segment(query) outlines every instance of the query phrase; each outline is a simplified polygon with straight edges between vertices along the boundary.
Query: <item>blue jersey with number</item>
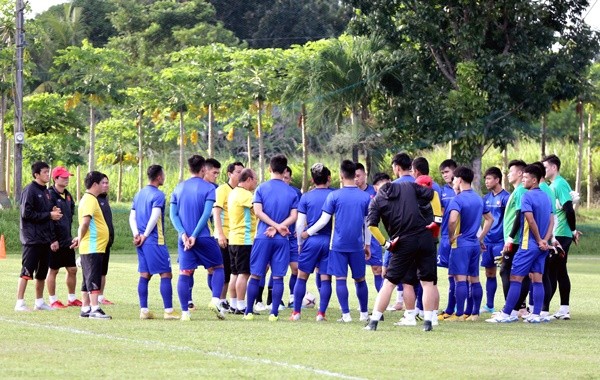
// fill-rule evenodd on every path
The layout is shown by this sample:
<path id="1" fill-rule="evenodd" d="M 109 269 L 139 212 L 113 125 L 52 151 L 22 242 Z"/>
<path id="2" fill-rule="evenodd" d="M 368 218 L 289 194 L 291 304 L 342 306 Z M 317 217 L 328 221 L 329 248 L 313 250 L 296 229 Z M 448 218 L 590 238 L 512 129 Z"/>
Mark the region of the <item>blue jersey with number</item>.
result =
<path id="1" fill-rule="evenodd" d="M 371 200 L 370 195 L 357 187 L 344 187 L 329 194 L 323 206 L 323 211 L 333 216 L 333 232 L 330 247 L 330 249 L 340 252 L 352 252 L 361 251 L 364 246 L 364 222 L 368 212 L 368 206 Z"/>
<path id="2" fill-rule="evenodd" d="M 459 213 L 456 229 L 454 236 L 459 236 L 452 244 L 452 248 L 479 245 L 477 233 L 481 224 L 481 217 L 483 213 L 483 201 L 481 197 L 471 189 L 460 192 L 451 202 L 448 209 Z"/>
<path id="3" fill-rule="evenodd" d="M 177 185 L 171 197 L 171 204 L 175 204 L 178 210 L 178 214 L 186 233 L 190 236 L 194 231 L 204 211 L 206 201 L 215 201 L 215 188 L 213 184 L 208 182 L 201 178 L 196 177 L 192 177 Z M 210 237 L 211 234 L 207 224 L 200 232 L 197 237 Z"/>
<path id="4" fill-rule="evenodd" d="M 329 188 L 316 188 L 302 195 L 298 205 L 298 212 L 306 215 L 307 229 L 309 228 L 317 222 L 321 215 L 323 206 L 327 197 L 334 189 Z M 332 220 L 327 225 L 320 230 L 317 234 L 330 236 L 332 231 Z M 298 231 L 300 234 L 302 231 Z"/>
<path id="5" fill-rule="evenodd" d="M 261 203 L 263 212 L 269 216 L 274 222 L 281 223 L 288 218 L 292 209 L 297 209 L 298 201 L 298 196 L 293 187 L 288 185 L 283 181 L 279 179 L 272 179 L 259 185 L 256 190 L 253 201 L 253 203 Z M 269 226 L 264 222 L 259 220 L 255 239 L 269 238 L 263 235 Z M 288 235 L 284 237 L 278 233 L 273 237 L 276 239 L 289 239 Z"/>
<path id="6" fill-rule="evenodd" d="M 531 189 L 524 193 L 521 199 L 521 223 L 522 239 L 521 248 L 527 250 L 538 246 L 537 242 L 533 234 L 530 230 L 530 226 L 525 218 L 525 213 L 529 212 L 533 213 L 533 216 L 538 228 L 540 236 L 543 239 L 548 231 L 550 223 L 550 219 L 553 218 L 553 211 L 550 197 L 538 187 L 539 188 Z"/>
<path id="7" fill-rule="evenodd" d="M 484 243 L 489 244 L 504 243 L 503 228 L 504 213 L 510 194 L 506 190 L 502 189 L 499 193 L 494 195 L 492 191 L 491 191 L 484 196 L 484 209 L 489 211 L 494 219 L 492 226 L 488 233 L 484 239 Z"/>
<path id="8" fill-rule="evenodd" d="M 147 238 L 146 237 L 145 243 L 163 245 L 165 244 L 164 233 L 164 221 L 165 199 L 165 194 L 156 187 L 151 185 L 147 185 L 135 195 L 132 205 L 132 210 L 135 210 L 136 218 L 136 222 L 139 234 L 143 234 L 146 230 L 147 224 L 151 217 L 152 211 L 154 208 L 158 208 L 162 211 L 156 225 Z"/>

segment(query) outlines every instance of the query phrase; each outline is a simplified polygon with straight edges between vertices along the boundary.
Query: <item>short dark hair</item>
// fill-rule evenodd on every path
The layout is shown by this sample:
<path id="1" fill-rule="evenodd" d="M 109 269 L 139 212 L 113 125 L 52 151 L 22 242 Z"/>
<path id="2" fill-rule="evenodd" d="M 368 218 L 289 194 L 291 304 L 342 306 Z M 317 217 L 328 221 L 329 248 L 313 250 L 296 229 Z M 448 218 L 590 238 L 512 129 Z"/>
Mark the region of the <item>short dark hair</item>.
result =
<path id="1" fill-rule="evenodd" d="M 464 166 L 459 166 L 461 167 L 457 167 L 454 171 L 454 177 L 460 178 L 464 181 L 468 183 L 472 183 L 474 177 L 474 173 L 472 169 L 469 168 Z"/>
<path id="2" fill-rule="evenodd" d="M 312 166 L 310 170 L 312 179 L 316 186 L 317 185 L 322 185 L 327 183 L 331 174 L 330 170 L 327 167 L 320 163 L 317 163 Z"/>
<path id="3" fill-rule="evenodd" d="M 101 184 L 100 183 L 105 177 L 108 178 L 106 175 L 98 171 L 90 171 L 86 176 L 84 180 L 84 182 L 85 188 L 89 190 L 95 183 Z"/>
<path id="4" fill-rule="evenodd" d="M 235 171 L 235 167 L 238 166 L 242 166 L 240 167 L 244 168 L 244 166 L 241 162 L 237 161 L 237 162 L 230 163 L 227 167 L 227 172 L 229 173 L 233 173 Z"/>
<path id="5" fill-rule="evenodd" d="M 244 182 L 250 179 L 254 178 L 255 173 L 254 173 L 252 169 L 248 168 L 244 168 L 246 169 L 243 169 L 240 175 L 240 182 Z"/>
<path id="6" fill-rule="evenodd" d="M 349 160 L 343 160 L 340 166 L 340 173 L 343 179 L 355 179 L 356 165 L 353 161 Z"/>
<path id="7" fill-rule="evenodd" d="M 403 170 L 410 170 L 412 164 L 412 160 L 408 154 L 403 152 L 395 155 L 392 159 L 392 165 L 398 165 Z"/>
<path id="8" fill-rule="evenodd" d="M 379 182 L 386 181 L 391 181 L 391 178 L 387 173 L 379 172 L 373 176 L 373 182 L 372 180 L 373 185 L 377 185 Z"/>
<path id="9" fill-rule="evenodd" d="M 561 162 L 560 158 L 554 154 L 552 154 L 545 157 L 544 156 L 543 162 L 547 162 L 553 165 L 556 165 L 558 171 L 559 170 L 560 172 Z"/>
<path id="10" fill-rule="evenodd" d="M 205 159 L 203 156 L 199 155 L 193 155 L 188 159 L 188 163 L 189 169 L 193 174 L 199 174 L 202 169 L 205 163 Z"/>
<path id="11" fill-rule="evenodd" d="M 356 170 L 363 170 L 361 171 L 366 172 L 366 170 L 363 164 L 359 162 L 355 162 L 356 168 Z"/>
<path id="12" fill-rule="evenodd" d="M 288 163 L 286 156 L 282 154 L 277 154 L 270 159 L 270 169 L 274 172 L 279 174 L 283 174 L 285 172 L 287 165 L 287 161 Z"/>
<path id="13" fill-rule="evenodd" d="M 163 169 L 161 165 L 154 164 L 156 165 L 151 165 L 147 170 L 147 176 L 150 181 L 154 181 L 155 180 L 163 173 Z"/>
<path id="14" fill-rule="evenodd" d="M 40 174 L 42 169 L 48 168 L 49 170 L 49 166 L 46 162 L 40 161 L 36 161 L 38 162 L 33 163 L 31 167 L 32 173 L 33 178 L 35 179 L 35 174 Z"/>
<path id="15" fill-rule="evenodd" d="M 457 168 L 457 162 L 452 159 L 447 159 L 443 161 L 442 162 L 439 166 L 439 170 L 443 170 L 444 169 L 449 168 L 453 170 L 456 168 Z"/>
<path id="16" fill-rule="evenodd" d="M 511 160 L 508 164 L 508 166 L 509 170 L 512 166 L 516 166 L 521 170 L 522 170 L 528 165 L 524 162 L 526 161 L 515 159 L 517 160 Z"/>
<path id="17" fill-rule="evenodd" d="M 538 161 L 531 163 L 531 165 L 537 165 L 541 170 L 543 175 L 545 174 L 546 170 L 542 162 Z"/>
<path id="18" fill-rule="evenodd" d="M 290 177 L 292 177 L 293 173 L 291 167 L 288 165 L 286 165 L 286 168 L 284 172 L 286 171 L 290 173 Z"/>
<path id="19" fill-rule="evenodd" d="M 204 163 L 204 167 L 209 168 L 207 169 L 214 168 L 220 169 L 221 167 L 221 163 L 217 160 L 213 158 L 207 158 Z"/>
<path id="20" fill-rule="evenodd" d="M 502 179 L 503 177 L 502 171 L 497 167 L 491 167 L 487 169 L 484 175 L 484 178 L 488 176 L 492 176 L 498 179 Z"/>
<path id="21" fill-rule="evenodd" d="M 532 175 L 536 177 L 537 181 L 539 182 L 543 176 L 544 172 L 544 170 L 540 168 L 538 164 L 534 163 L 533 164 L 527 165 L 523 170 L 524 173 L 527 173 Z"/>
<path id="22" fill-rule="evenodd" d="M 412 165 L 413 170 L 417 170 L 422 175 L 429 175 L 429 164 L 426 158 L 424 157 L 418 157 L 413 160 Z"/>

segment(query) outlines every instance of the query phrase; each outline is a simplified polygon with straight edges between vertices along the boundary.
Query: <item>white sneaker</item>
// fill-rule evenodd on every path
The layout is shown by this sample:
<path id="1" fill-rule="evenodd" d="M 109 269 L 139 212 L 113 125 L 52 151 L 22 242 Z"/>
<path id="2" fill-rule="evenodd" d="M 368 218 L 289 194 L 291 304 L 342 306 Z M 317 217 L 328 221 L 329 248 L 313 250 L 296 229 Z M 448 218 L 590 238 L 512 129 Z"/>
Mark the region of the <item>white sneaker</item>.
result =
<path id="1" fill-rule="evenodd" d="M 14 310 L 17 312 L 31 312 L 32 310 L 24 304 L 20 306 L 15 306 Z"/>
<path id="2" fill-rule="evenodd" d="M 259 302 L 254 305 L 253 310 L 256 312 L 261 312 L 267 310 L 267 307 L 261 302 Z"/>
<path id="3" fill-rule="evenodd" d="M 416 326 L 417 324 L 416 319 L 414 318 L 403 317 L 397 322 L 393 324 L 396 326 Z"/>
<path id="4" fill-rule="evenodd" d="M 565 313 L 558 312 L 553 315 L 554 320 L 555 319 L 560 320 L 570 320 L 570 314 L 569 312 Z"/>
<path id="5" fill-rule="evenodd" d="M 434 319 L 433 317 L 431 321 L 432 322 L 432 326 L 437 326 L 439 325 L 439 321 L 436 315 Z"/>
<path id="6" fill-rule="evenodd" d="M 53 311 L 55 310 L 48 305 L 49 304 L 44 303 L 38 306 L 39 305 L 36 305 L 34 307 L 34 311 Z"/>
<path id="7" fill-rule="evenodd" d="M 486 319 L 486 322 L 491 323 L 509 323 L 516 322 L 518 321 L 518 317 L 514 316 L 510 316 L 504 317 L 502 315 L 498 315 L 498 316 L 488 319 Z"/>
<path id="8" fill-rule="evenodd" d="M 360 314 L 359 321 L 365 322 L 363 321 L 369 321 L 369 317 L 368 312 L 363 313 L 362 311 Z"/>
<path id="9" fill-rule="evenodd" d="M 225 319 L 225 311 L 221 306 L 220 304 L 216 304 L 211 301 L 208 305 L 209 310 L 210 310 L 216 315 L 218 319 L 223 320 Z"/>
<path id="10" fill-rule="evenodd" d="M 337 320 L 337 322 L 348 323 L 352 322 L 352 317 L 350 316 L 345 316 L 343 314 L 341 318 Z"/>

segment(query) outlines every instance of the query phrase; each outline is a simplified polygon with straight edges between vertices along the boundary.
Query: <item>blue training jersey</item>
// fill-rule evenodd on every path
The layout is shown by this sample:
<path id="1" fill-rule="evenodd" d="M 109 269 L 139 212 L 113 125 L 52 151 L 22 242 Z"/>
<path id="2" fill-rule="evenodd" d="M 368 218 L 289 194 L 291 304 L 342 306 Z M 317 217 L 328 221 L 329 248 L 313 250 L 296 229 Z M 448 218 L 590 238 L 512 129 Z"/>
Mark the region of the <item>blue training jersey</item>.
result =
<path id="1" fill-rule="evenodd" d="M 260 203 L 264 212 L 276 223 L 281 223 L 288 218 L 292 209 L 297 209 L 298 201 L 298 196 L 293 187 L 288 185 L 283 181 L 279 179 L 272 179 L 263 183 L 258 186 L 254 195 L 253 203 Z M 255 239 L 269 238 L 263 235 L 269 226 L 259 219 Z M 289 239 L 288 235 L 284 237 L 278 233 L 273 237 L 276 239 Z"/>
<path id="2" fill-rule="evenodd" d="M 165 245 L 164 230 L 165 195 L 165 194 L 156 187 L 151 185 L 147 185 L 135 195 L 131 209 L 136 211 L 136 222 L 139 234 L 143 234 L 146 230 L 147 224 L 150 219 L 153 209 L 158 207 L 161 211 L 161 214 L 154 228 L 146 239 L 144 244 L 148 243 L 152 244 Z"/>
<path id="3" fill-rule="evenodd" d="M 369 194 L 356 187 L 345 187 L 334 191 L 328 195 L 322 210 L 323 211 L 333 216 L 333 232 L 331 240 L 330 249 L 341 252 L 350 252 L 361 251 L 364 246 L 364 238 L 363 233 L 365 218 L 368 213 L 368 206 L 371 200 Z"/>
<path id="4" fill-rule="evenodd" d="M 540 237 L 543 239 L 548 231 L 550 220 L 553 216 L 552 206 L 550 197 L 538 187 L 538 188 L 527 190 L 521 199 L 521 223 L 522 239 L 521 248 L 525 250 L 538 247 L 538 245 L 533 234 L 530 230 L 530 227 L 525 218 L 525 212 L 532 212 L 540 234 Z"/>
<path id="5" fill-rule="evenodd" d="M 477 233 L 481 224 L 481 217 L 483 213 L 483 201 L 481 197 L 471 189 L 460 192 L 454 199 L 453 199 L 448 208 L 451 211 L 458 211 L 459 214 L 455 235 L 461 234 L 452 244 L 452 248 L 479 245 Z"/>
<path id="6" fill-rule="evenodd" d="M 456 194 L 452 186 L 446 183 L 441 190 L 440 199 L 441 205 L 444 211 L 442 219 L 441 230 L 441 237 L 448 237 L 448 222 L 450 210 L 449 209 L 450 204 L 456 195 Z"/>
<path id="7" fill-rule="evenodd" d="M 194 231 L 204 211 L 206 201 L 215 201 L 215 186 L 201 178 L 196 177 L 192 177 L 178 184 L 171 196 L 171 204 L 177 205 L 178 214 L 187 235 L 190 236 Z M 211 237 L 208 222 L 200 232 L 197 237 Z"/>
<path id="8" fill-rule="evenodd" d="M 371 238 L 370 246 L 371 248 L 371 254 L 373 255 L 380 256 L 382 251 L 381 246 L 377 240 L 373 235 Z M 370 198 L 373 199 L 377 193 L 372 185 L 368 184 L 367 185 L 367 186 L 363 191 L 369 194 Z"/>
<path id="9" fill-rule="evenodd" d="M 413 176 L 409 175 L 404 175 L 394 180 L 393 183 L 410 182 L 415 182 L 415 178 Z"/>
<path id="10" fill-rule="evenodd" d="M 307 226 L 306 230 L 317 222 L 321 215 L 323 206 L 328 195 L 334 190 L 330 188 L 316 188 L 302 195 L 298 205 L 298 212 L 306 215 Z M 317 234 L 330 236 L 332 231 L 332 220 L 327 225 L 320 230 Z"/>
<path id="11" fill-rule="evenodd" d="M 504 212 L 510 195 L 504 188 L 498 194 L 494 195 L 492 191 L 486 194 L 483 199 L 484 203 L 484 214 L 486 210 L 490 212 L 494 219 L 492 226 L 490 230 L 484 239 L 484 243 L 489 244 L 498 244 L 504 242 L 503 229 Z"/>
<path id="12" fill-rule="evenodd" d="M 296 238 L 294 235 L 296 231 L 295 230 L 295 223 L 289 226 L 289 228 L 290 233 L 289 238 L 295 240 Z M 302 193 L 301 190 L 296 187 L 290 185 L 290 187 L 295 191 L 298 201 L 302 197 Z"/>

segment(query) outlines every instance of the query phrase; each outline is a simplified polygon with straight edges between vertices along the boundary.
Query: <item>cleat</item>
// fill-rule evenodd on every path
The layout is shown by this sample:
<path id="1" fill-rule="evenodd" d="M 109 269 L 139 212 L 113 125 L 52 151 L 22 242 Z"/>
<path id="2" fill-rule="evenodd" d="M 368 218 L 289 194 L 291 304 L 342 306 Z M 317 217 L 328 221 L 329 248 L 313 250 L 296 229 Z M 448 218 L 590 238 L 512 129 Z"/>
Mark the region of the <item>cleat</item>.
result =
<path id="1" fill-rule="evenodd" d="M 62 309 L 67 308 L 67 306 L 63 304 L 60 300 L 58 300 L 54 302 L 50 305 L 51 308 L 56 309 Z"/>
<path id="2" fill-rule="evenodd" d="M 90 311 L 81 311 L 80 314 L 80 318 L 89 318 Z"/>
<path id="3" fill-rule="evenodd" d="M 243 320 L 250 321 L 254 320 L 254 314 L 247 314 L 242 317 Z"/>
<path id="4" fill-rule="evenodd" d="M 429 321 L 425 320 L 424 323 L 423 327 L 423 331 L 428 332 L 428 331 L 432 331 L 433 329 L 432 325 L 432 321 Z"/>
<path id="5" fill-rule="evenodd" d="M 416 314 L 415 319 L 419 321 L 424 320 L 424 311 L 419 309 L 417 309 L 418 311 L 417 316 Z"/>
<path id="6" fill-rule="evenodd" d="M 50 306 L 45 303 L 42 303 L 44 304 L 34 306 L 34 311 L 53 311 L 54 309 L 50 307 Z"/>
<path id="7" fill-rule="evenodd" d="M 227 300 L 223 300 L 225 301 L 221 301 L 220 305 L 222 309 L 223 309 L 228 312 L 230 310 L 231 306 Z"/>
<path id="8" fill-rule="evenodd" d="M 290 301 L 287 306 L 287 308 L 293 309 L 294 307 L 294 302 L 292 301 Z"/>
<path id="9" fill-rule="evenodd" d="M 348 315 L 349 316 L 345 316 L 343 314 L 341 318 L 336 321 L 339 322 L 344 323 L 348 323 L 352 322 L 352 317 Z"/>
<path id="10" fill-rule="evenodd" d="M 142 320 L 155 319 L 155 318 L 154 314 L 150 311 L 144 312 L 145 311 L 140 311 L 140 319 Z"/>
<path id="11" fill-rule="evenodd" d="M 32 310 L 24 304 L 21 306 L 15 306 L 14 310 L 16 311 L 14 312 L 31 312 Z"/>
<path id="12" fill-rule="evenodd" d="M 570 314 L 569 312 L 565 313 L 558 312 L 551 316 L 555 319 L 560 320 L 570 320 Z"/>
<path id="13" fill-rule="evenodd" d="M 537 316 L 532 314 L 528 317 L 523 319 L 523 322 L 526 323 L 531 323 L 538 324 L 542 322 L 540 316 Z"/>
<path id="14" fill-rule="evenodd" d="M 299 321 L 301 317 L 301 314 L 298 312 L 293 312 L 290 317 L 289 320 L 292 321 Z"/>
<path id="15" fill-rule="evenodd" d="M 181 317 L 177 314 L 174 312 L 164 312 L 163 317 L 164 320 L 179 320 Z"/>
<path id="16" fill-rule="evenodd" d="M 223 320 L 225 319 L 225 313 L 224 309 L 221 308 L 221 306 L 216 304 L 212 302 L 209 302 L 208 306 L 209 310 L 211 310 L 216 315 L 218 319 Z"/>
<path id="17" fill-rule="evenodd" d="M 180 319 L 182 321 L 191 321 L 191 316 L 189 312 L 183 312 Z"/>
<path id="18" fill-rule="evenodd" d="M 100 304 L 105 305 L 114 305 L 114 302 L 111 301 L 105 298 L 103 300 L 99 302 Z"/>
<path id="19" fill-rule="evenodd" d="M 439 321 L 437 317 L 438 316 L 434 316 L 431 321 L 432 322 L 432 326 L 437 326 L 439 325 Z"/>
<path id="20" fill-rule="evenodd" d="M 486 305 L 484 305 L 480 310 L 480 314 L 483 313 L 488 313 L 492 314 L 496 311 L 495 310 L 492 306 L 491 308 Z"/>
<path id="21" fill-rule="evenodd" d="M 416 320 L 415 318 L 411 318 L 403 317 L 397 322 L 393 324 L 396 326 L 416 326 L 417 324 Z"/>
<path id="22" fill-rule="evenodd" d="M 364 315 L 361 311 L 361 314 L 359 318 L 359 321 L 364 322 L 368 322 L 370 319 L 368 313 L 364 313 Z"/>
<path id="23" fill-rule="evenodd" d="M 188 310 L 190 311 L 194 311 L 196 310 L 195 306 L 193 302 L 189 302 L 188 305 Z"/>
<path id="24" fill-rule="evenodd" d="M 113 318 L 109 315 L 105 314 L 105 312 L 100 308 L 95 311 L 89 313 L 89 319 L 99 319 L 106 320 L 111 319 Z"/>
<path id="25" fill-rule="evenodd" d="M 445 312 L 443 313 L 442 314 L 438 316 L 438 321 L 442 321 L 447 319 L 453 316 L 455 314 L 449 314 Z"/>
<path id="26" fill-rule="evenodd" d="M 386 308 L 387 311 L 399 311 L 403 310 L 404 307 L 403 302 L 397 302 L 393 305 L 391 305 Z"/>
<path id="27" fill-rule="evenodd" d="M 82 306 L 82 302 L 80 300 L 76 299 L 72 301 L 68 301 L 67 307 L 80 307 Z"/>
<path id="28" fill-rule="evenodd" d="M 273 314 L 270 314 L 268 318 L 268 321 L 271 322 L 277 322 L 278 320 L 278 316 Z"/>
<path id="29" fill-rule="evenodd" d="M 267 310 L 267 307 L 261 302 L 257 302 L 254 306 L 254 308 L 253 308 L 255 312 L 261 312 Z"/>
<path id="30" fill-rule="evenodd" d="M 369 320 L 368 324 L 362 329 L 364 330 L 371 331 L 375 331 L 377 330 L 378 322 L 380 321 L 373 320 Z"/>
<path id="31" fill-rule="evenodd" d="M 458 316 L 455 314 L 444 320 L 450 322 L 462 322 L 467 320 L 468 316 L 463 314 L 464 315 Z"/>
<path id="32" fill-rule="evenodd" d="M 469 317 L 465 318 L 465 321 L 475 322 L 479 319 L 479 315 L 470 315 Z"/>
<path id="33" fill-rule="evenodd" d="M 326 318 L 325 315 L 326 314 L 318 313 L 316 317 L 316 321 L 319 322 L 323 322 L 328 320 Z"/>
<path id="34" fill-rule="evenodd" d="M 233 313 L 235 315 L 244 315 L 245 313 L 245 311 L 243 310 L 235 309 Z"/>
<path id="35" fill-rule="evenodd" d="M 486 322 L 491 323 L 511 323 L 516 322 L 518 321 L 518 317 L 514 316 L 507 316 L 505 317 L 501 315 L 499 315 L 497 316 L 486 320 Z"/>

